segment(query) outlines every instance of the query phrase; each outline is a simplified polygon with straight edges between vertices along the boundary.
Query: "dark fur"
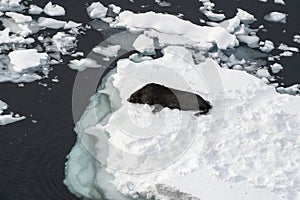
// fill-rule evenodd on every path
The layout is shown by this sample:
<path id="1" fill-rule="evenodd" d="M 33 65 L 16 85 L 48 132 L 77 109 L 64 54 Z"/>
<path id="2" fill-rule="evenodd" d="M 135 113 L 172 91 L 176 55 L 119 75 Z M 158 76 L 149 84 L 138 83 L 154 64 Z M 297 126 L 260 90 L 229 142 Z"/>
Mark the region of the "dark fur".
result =
<path id="1" fill-rule="evenodd" d="M 212 107 L 209 102 L 205 100 L 200 96 L 196 94 L 184 91 L 182 91 L 166 87 L 162 85 L 152 83 L 146 85 L 132 94 L 128 100 L 129 102 L 134 103 L 153 105 L 163 107 L 167 107 L 171 109 L 177 109 L 187 111 L 201 111 L 195 115 L 208 113 Z"/>

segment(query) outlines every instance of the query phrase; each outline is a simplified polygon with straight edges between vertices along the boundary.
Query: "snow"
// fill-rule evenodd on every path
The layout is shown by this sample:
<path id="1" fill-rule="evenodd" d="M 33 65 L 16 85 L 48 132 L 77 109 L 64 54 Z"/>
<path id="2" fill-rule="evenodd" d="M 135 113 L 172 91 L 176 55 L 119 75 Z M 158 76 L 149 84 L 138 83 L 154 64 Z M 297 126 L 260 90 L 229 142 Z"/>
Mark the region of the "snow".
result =
<path id="1" fill-rule="evenodd" d="M 10 12 L 6 12 L 5 15 L 12 18 L 16 23 L 23 23 L 30 22 L 32 21 L 32 17 L 30 16 L 26 16 L 22 14 L 18 13 Z"/>
<path id="2" fill-rule="evenodd" d="M 38 20 L 38 25 L 46 28 L 56 29 L 63 28 L 65 26 L 66 22 L 58 20 L 57 20 L 50 18 L 40 17 Z"/>
<path id="3" fill-rule="evenodd" d="M 97 63 L 98 62 L 94 60 L 89 58 L 83 58 L 79 60 L 71 60 L 69 64 L 69 66 L 70 68 L 75 70 L 82 71 L 86 69 L 87 68 L 97 68 L 102 67 L 101 65 Z"/>
<path id="4" fill-rule="evenodd" d="M 150 55 L 155 53 L 154 43 L 153 39 L 150 38 L 142 34 L 141 36 L 140 34 L 134 42 L 133 45 L 134 49 L 135 49 L 141 53 L 146 54 L 144 55 L 150 54 Z"/>
<path id="5" fill-rule="evenodd" d="M 38 67 L 43 64 L 44 64 L 48 57 L 47 53 L 38 53 L 36 49 L 24 49 L 20 50 L 16 50 L 9 53 L 8 56 L 12 65 L 13 65 L 13 69 L 17 72 L 21 72 L 30 68 L 33 68 Z"/>
<path id="6" fill-rule="evenodd" d="M 30 5 L 28 12 L 30 14 L 38 15 L 42 13 L 43 11 L 43 9 L 36 5 Z"/>
<path id="7" fill-rule="evenodd" d="M 273 73 L 278 73 L 283 69 L 282 65 L 278 63 L 275 63 L 270 66 Z"/>
<path id="8" fill-rule="evenodd" d="M 21 116 L 20 117 L 17 113 L 15 116 L 11 113 L 12 114 L 4 114 L 4 115 L 2 114 L 4 110 L 6 110 L 8 107 L 8 105 L 4 102 L 0 100 L 0 126 L 2 126 L 12 123 L 23 120 L 27 117 Z"/>
<path id="9" fill-rule="evenodd" d="M 87 10 L 89 17 L 93 19 L 98 18 L 104 18 L 106 15 L 108 8 L 107 8 L 104 6 L 99 2 L 96 2 L 92 3 L 88 8 L 87 6 Z"/>
<path id="10" fill-rule="evenodd" d="M 286 23 L 287 18 L 287 14 L 275 11 L 276 12 L 272 12 L 264 16 L 264 19 L 268 21 L 275 22 Z"/>
<path id="11" fill-rule="evenodd" d="M 65 14 L 65 9 L 62 7 L 58 5 L 54 4 L 53 5 L 51 1 L 47 3 L 44 8 L 44 13 L 50 16 L 64 16 Z"/>
<path id="12" fill-rule="evenodd" d="M 105 47 L 100 46 L 94 47 L 92 51 L 105 57 L 106 58 L 116 57 L 118 55 L 118 51 L 122 48 L 121 47 L 120 45 L 112 45 Z"/>

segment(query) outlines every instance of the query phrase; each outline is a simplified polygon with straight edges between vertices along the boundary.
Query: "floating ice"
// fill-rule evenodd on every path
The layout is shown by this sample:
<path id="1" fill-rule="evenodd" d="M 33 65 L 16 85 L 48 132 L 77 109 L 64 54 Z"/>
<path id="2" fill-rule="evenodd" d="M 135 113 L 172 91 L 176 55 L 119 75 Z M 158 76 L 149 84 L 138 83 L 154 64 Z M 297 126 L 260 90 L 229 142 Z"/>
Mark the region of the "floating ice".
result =
<path id="1" fill-rule="evenodd" d="M 76 46 L 77 38 L 70 34 L 62 32 L 58 32 L 53 36 L 52 40 L 55 46 L 55 50 L 61 51 L 62 55 L 69 55 L 73 53 L 74 51 L 74 47 Z"/>
<path id="2" fill-rule="evenodd" d="M 296 47 L 290 47 L 285 44 L 281 43 L 278 48 L 279 50 L 286 51 L 299 52 L 299 49 Z"/>
<path id="3" fill-rule="evenodd" d="M 64 29 L 67 29 L 76 28 L 82 25 L 82 23 L 77 23 L 73 21 L 69 21 L 64 25 Z"/>
<path id="4" fill-rule="evenodd" d="M 33 14 L 37 15 L 42 13 L 43 11 L 43 9 L 36 5 L 30 5 L 28 12 L 29 14 Z"/>
<path id="5" fill-rule="evenodd" d="M 20 121 L 26 118 L 27 117 L 16 115 L 15 116 L 12 114 L 6 114 L 4 115 L 2 114 L 4 110 L 6 110 L 8 107 L 8 105 L 4 102 L 0 100 L 0 126 L 6 125 L 12 123 L 19 121 Z"/>
<path id="6" fill-rule="evenodd" d="M 284 0 L 274 0 L 274 3 L 279 4 L 285 5 L 285 4 Z"/>
<path id="7" fill-rule="evenodd" d="M 146 29 L 154 29 L 162 33 L 170 35 L 171 38 L 173 34 L 179 35 L 183 35 L 188 38 L 195 42 L 209 43 L 216 43 L 220 49 L 225 49 L 236 46 L 238 43 L 236 37 L 227 32 L 224 28 L 220 27 L 207 27 L 199 26 L 187 21 L 180 19 L 173 15 L 165 14 L 150 12 L 138 14 L 128 11 L 124 11 L 116 18 L 116 22 L 110 25 L 117 27 L 126 27 L 131 30 Z M 178 25 L 179 29 L 174 29 L 173 23 Z"/>
<path id="8" fill-rule="evenodd" d="M 18 13 L 10 12 L 6 12 L 5 15 L 12 18 L 16 23 L 23 23 L 30 22 L 32 21 L 32 17 L 30 16 L 26 16 L 22 14 Z"/>
<path id="9" fill-rule="evenodd" d="M 88 7 L 87 8 L 88 15 L 93 19 L 97 18 L 101 18 L 105 17 L 108 10 L 107 8 L 103 6 L 100 2 L 95 2 L 93 3 Z"/>
<path id="10" fill-rule="evenodd" d="M 270 66 L 273 73 L 277 73 L 281 71 L 283 68 L 281 64 L 275 63 Z"/>
<path id="11" fill-rule="evenodd" d="M 68 64 L 70 68 L 75 70 L 82 71 L 86 69 L 87 68 L 97 68 L 102 67 L 101 65 L 97 63 L 98 62 L 94 60 L 89 58 L 83 58 L 79 60 L 71 60 L 69 64 Z"/>
<path id="12" fill-rule="evenodd" d="M 120 45 L 112 45 L 105 47 L 100 46 L 94 47 L 92 51 L 105 57 L 106 58 L 116 57 L 118 55 L 118 51 L 122 48 L 121 47 Z"/>
<path id="13" fill-rule="evenodd" d="M 139 35 L 135 41 L 134 40 L 133 46 L 135 49 L 141 53 L 146 54 L 144 55 L 148 55 L 151 54 L 149 55 L 155 54 L 155 51 L 153 39 L 150 38 L 142 34 L 143 35 Z"/>
<path id="14" fill-rule="evenodd" d="M 295 36 L 294 34 L 293 41 L 300 44 L 300 35 L 296 34 Z"/>
<path id="15" fill-rule="evenodd" d="M 268 40 L 264 41 L 266 42 L 260 42 L 259 45 L 260 45 L 259 49 L 264 52 L 269 53 L 274 49 L 274 43 L 272 41 Z"/>
<path id="16" fill-rule="evenodd" d="M 171 5 L 171 3 L 163 0 L 155 0 L 155 3 L 162 7 L 170 7 Z"/>
<path id="17" fill-rule="evenodd" d="M 294 95 L 298 94 L 300 89 L 300 85 L 298 84 L 294 84 L 294 85 L 287 87 L 283 88 L 285 87 L 278 87 L 277 90 L 279 93 L 286 94 Z"/>
<path id="18" fill-rule="evenodd" d="M 239 8 L 236 10 L 238 10 L 237 15 L 240 19 L 242 22 L 247 23 L 251 23 L 257 20 L 254 16 L 254 15 L 251 14 L 246 11 Z"/>
<path id="19" fill-rule="evenodd" d="M 66 22 L 64 21 L 57 20 L 50 18 L 40 17 L 38 20 L 38 25 L 46 28 L 56 29 L 63 28 L 65 26 Z"/>
<path id="20" fill-rule="evenodd" d="M 16 50 L 12 52 L 11 51 L 8 55 L 10 59 L 11 64 L 13 65 L 13 69 L 17 72 L 21 72 L 28 69 L 38 67 L 42 65 L 47 61 L 48 57 L 47 53 L 38 53 L 36 49 L 23 49 L 21 50 Z"/>
<path id="21" fill-rule="evenodd" d="M 258 47 L 259 39 L 260 41 L 259 37 L 258 37 L 254 35 L 255 36 L 241 35 L 237 35 L 238 40 L 241 42 L 246 43 L 249 47 L 254 48 L 254 47 Z"/>
<path id="22" fill-rule="evenodd" d="M 50 16 L 61 16 L 65 15 L 65 11 L 64 8 L 58 5 L 54 4 L 53 5 L 51 1 L 47 3 L 44 8 L 44 13 Z"/>
<path id="23" fill-rule="evenodd" d="M 279 12 L 272 12 L 264 16 L 264 19 L 268 21 L 275 22 L 286 23 L 287 18 L 287 14 Z"/>

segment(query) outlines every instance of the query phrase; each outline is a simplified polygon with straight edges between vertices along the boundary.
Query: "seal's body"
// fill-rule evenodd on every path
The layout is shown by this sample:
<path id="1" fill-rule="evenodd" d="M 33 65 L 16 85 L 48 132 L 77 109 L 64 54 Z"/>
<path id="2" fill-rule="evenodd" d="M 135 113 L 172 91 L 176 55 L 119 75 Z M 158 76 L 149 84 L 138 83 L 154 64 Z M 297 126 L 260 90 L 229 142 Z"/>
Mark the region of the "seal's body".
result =
<path id="1" fill-rule="evenodd" d="M 129 102 L 134 103 L 153 105 L 155 106 L 154 111 L 158 111 L 164 107 L 167 107 L 171 109 L 177 109 L 185 111 L 201 111 L 195 115 L 202 114 L 207 114 L 212 107 L 209 102 L 205 100 L 200 96 L 196 94 L 184 91 L 177 90 L 172 88 L 169 88 L 165 86 L 153 83 L 151 83 L 146 85 L 132 94 L 128 99 Z"/>

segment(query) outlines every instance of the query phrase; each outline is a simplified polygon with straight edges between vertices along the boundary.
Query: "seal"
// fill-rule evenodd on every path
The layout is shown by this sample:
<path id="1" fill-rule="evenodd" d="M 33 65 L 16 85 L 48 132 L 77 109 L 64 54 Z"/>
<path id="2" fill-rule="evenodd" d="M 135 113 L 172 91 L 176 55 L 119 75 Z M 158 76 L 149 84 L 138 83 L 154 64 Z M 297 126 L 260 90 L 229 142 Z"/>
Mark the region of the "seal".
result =
<path id="1" fill-rule="evenodd" d="M 208 113 L 212 107 L 210 103 L 202 98 L 200 95 L 185 91 L 183 91 L 167 87 L 166 86 L 154 83 L 151 83 L 144 86 L 140 89 L 136 91 L 127 99 L 130 103 L 147 104 L 151 106 L 154 105 L 153 113 L 158 112 L 165 107 L 172 109 L 177 109 L 185 111 L 201 111 L 195 114 L 196 116 Z"/>

